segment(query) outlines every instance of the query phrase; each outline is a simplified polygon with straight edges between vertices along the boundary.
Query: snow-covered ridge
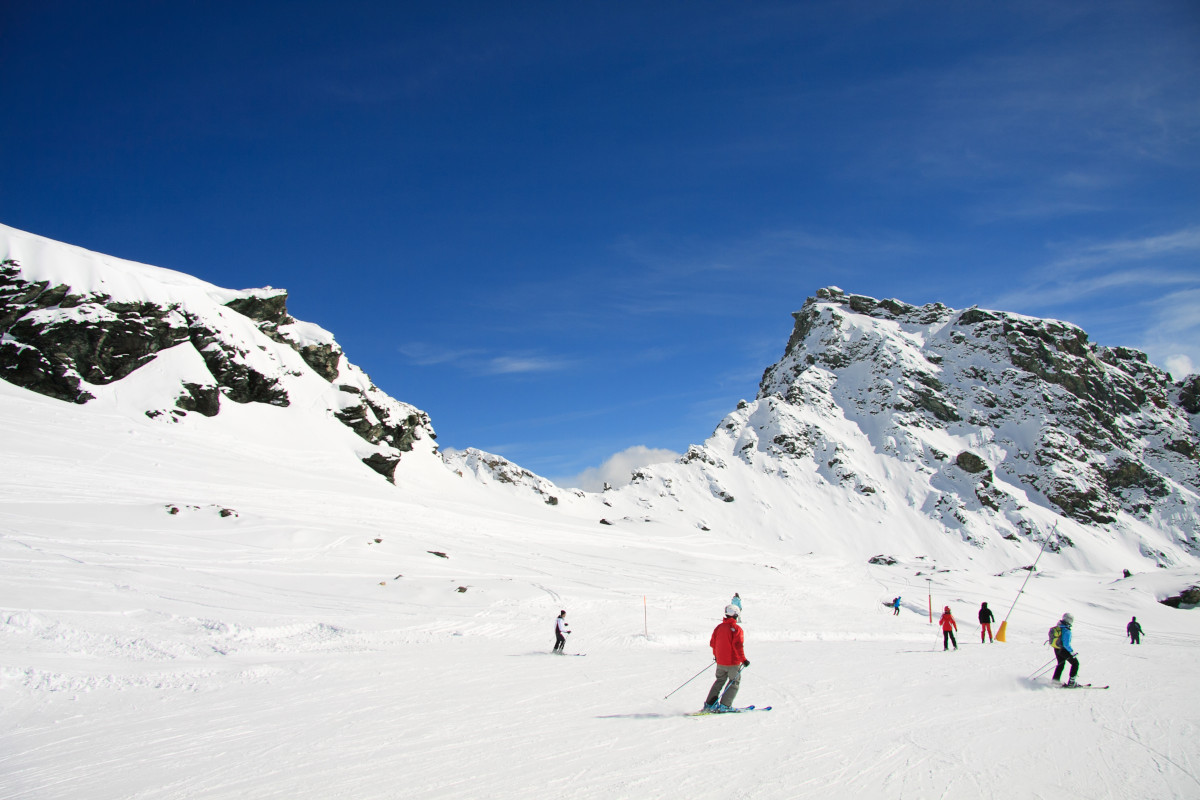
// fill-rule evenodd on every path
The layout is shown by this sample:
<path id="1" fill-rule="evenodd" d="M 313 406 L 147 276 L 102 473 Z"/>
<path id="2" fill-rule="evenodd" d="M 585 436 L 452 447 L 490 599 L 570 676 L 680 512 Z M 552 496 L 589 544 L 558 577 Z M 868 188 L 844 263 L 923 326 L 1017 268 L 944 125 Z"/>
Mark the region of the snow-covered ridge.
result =
<path id="1" fill-rule="evenodd" d="M 437 457 L 431 422 L 423 412 L 380 391 L 343 353 L 331 333 L 287 314 L 287 291 L 270 287 L 232 291 L 171 271 L 104 256 L 7 228 L 0 230 L 0 377 L 17 386 L 75 404 L 98 402 L 166 424 L 193 425 L 235 404 L 264 405 L 335 431 L 344 451 L 392 480 L 404 453 L 421 454 L 405 473 L 407 479 L 444 480 L 445 468 L 502 495 L 555 508 L 552 513 L 614 523 L 678 525 L 734 540 L 747 537 L 783 542 L 784 551 L 817 552 L 858 561 L 883 552 L 901 560 L 928 556 L 949 564 L 973 560 L 986 550 L 996 570 L 1028 564 L 1043 540 L 1072 568 L 1106 570 L 1128 567 L 1195 565 L 1200 549 L 1200 375 L 1175 382 L 1135 350 L 1097 346 L 1075 325 L 1002 312 L 909 304 L 822 288 L 800 308 L 782 359 L 765 370 L 756 400 L 739 403 L 703 445 L 694 445 L 678 463 L 640 469 L 630 487 L 597 495 L 565 490 L 503 458 L 471 448 Z"/>
<path id="2" fill-rule="evenodd" d="M 412 451 L 419 441 L 432 454 L 434 434 L 426 413 L 382 393 L 359 368 L 348 362 L 330 332 L 287 315 L 287 291 L 270 287 L 237 291 L 220 288 L 182 273 L 118 259 L 0 226 L 0 376 L 11 383 L 64 401 L 85 404 L 104 394 L 104 388 L 121 382 L 122 409 L 178 424 L 192 413 L 214 418 L 226 402 L 294 406 L 342 424 L 358 435 L 360 442 L 351 448 L 363 462 L 390 479 L 402 453 Z M 131 385 L 124 382 L 141 372 Z"/>
<path id="3" fill-rule="evenodd" d="M 958 542 L 957 555 L 988 549 L 1015 559 L 1054 530 L 1049 546 L 1078 568 L 1115 568 L 1121 563 L 1166 566 L 1195 563 L 1200 551 L 1200 429 L 1194 400 L 1198 376 L 1174 382 L 1136 350 L 1095 346 L 1081 329 L 1067 323 L 975 308 L 957 311 L 937 303 L 919 307 L 894 300 L 878 300 L 828 287 L 809 299 L 799 312 L 783 358 L 765 371 L 756 400 L 742 403 L 718 427 L 712 438 L 671 467 L 643 471 L 642 492 L 665 483 L 675 495 L 684 483 L 722 503 L 749 502 L 764 527 L 786 537 L 798 527 L 819 528 L 828 525 L 834 509 L 913 534 L 891 536 L 891 549 L 913 555 L 947 539 Z M 859 558 L 864 552 L 847 541 L 841 545 Z"/>

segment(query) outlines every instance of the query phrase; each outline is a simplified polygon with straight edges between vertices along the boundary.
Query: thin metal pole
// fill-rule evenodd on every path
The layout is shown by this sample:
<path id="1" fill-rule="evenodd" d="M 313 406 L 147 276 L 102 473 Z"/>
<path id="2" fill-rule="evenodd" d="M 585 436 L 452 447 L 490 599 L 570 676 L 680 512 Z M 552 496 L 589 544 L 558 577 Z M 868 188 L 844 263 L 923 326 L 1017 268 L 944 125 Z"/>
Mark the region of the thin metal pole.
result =
<path id="1" fill-rule="evenodd" d="M 716 662 L 715 658 L 698 673 L 690 678 L 662 699 L 666 699 L 679 690 L 698 677 Z"/>
<path id="2" fill-rule="evenodd" d="M 1026 578 L 1013 603 L 1010 607 L 1010 611 L 1006 615 L 1003 622 L 1006 623 L 1021 595 L 1024 591 L 1025 587 L 1035 571 L 1036 566 L 1048 543 L 1049 539 L 1049 534 L 1044 539 L 1042 547 L 1034 563 L 1029 570 Z M 1055 532 L 1057 528 L 1057 522 L 1056 522 L 1051 533 Z"/>
<path id="3" fill-rule="evenodd" d="M 1035 678 L 1044 672 L 1053 664 L 1057 662 L 1057 656 L 1038 669 L 1031 675 L 1029 679 L 1031 680 Z"/>

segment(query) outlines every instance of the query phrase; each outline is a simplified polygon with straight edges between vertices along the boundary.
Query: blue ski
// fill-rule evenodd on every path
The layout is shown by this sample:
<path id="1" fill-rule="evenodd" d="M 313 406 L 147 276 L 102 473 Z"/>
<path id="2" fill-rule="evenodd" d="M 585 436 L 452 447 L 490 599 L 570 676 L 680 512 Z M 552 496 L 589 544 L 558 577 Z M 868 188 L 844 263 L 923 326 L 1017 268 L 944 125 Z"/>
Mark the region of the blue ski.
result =
<path id="1" fill-rule="evenodd" d="M 758 707 L 754 705 L 743 707 L 738 707 L 732 708 L 727 711 L 715 711 L 701 710 L 690 714 L 690 716 L 701 716 L 727 714 L 738 713 L 743 713 L 753 711 L 768 711 L 772 709 L 772 706 Z"/>

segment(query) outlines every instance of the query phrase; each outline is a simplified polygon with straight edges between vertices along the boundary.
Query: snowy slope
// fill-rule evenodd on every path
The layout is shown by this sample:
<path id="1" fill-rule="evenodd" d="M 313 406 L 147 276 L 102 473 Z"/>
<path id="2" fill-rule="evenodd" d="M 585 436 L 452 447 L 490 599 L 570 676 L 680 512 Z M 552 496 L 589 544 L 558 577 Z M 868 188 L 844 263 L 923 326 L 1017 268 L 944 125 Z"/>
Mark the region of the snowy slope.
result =
<path id="1" fill-rule="evenodd" d="M 162 309 L 177 303 L 231 355 L 285 391 L 288 403 L 231 399 L 238 385 L 187 336 L 116 380 L 83 380 L 91 362 L 71 361 L 90 400 L 73 402 L 0 380 L 0 727 L 0 796 L 19 798 L 487 798 L 1195 797 L 1200 790 L 1200 699 L 1194 679 L 1200 616 L 1157 602 L 1200 581 L 1192 556 L 1169 529 L 1139 519 L 1088 525 L 1031 499 L 1023 511 L 1034 528 L 1012 540 L 985 534 L 986 512 L 968 508 L 969 530 L 925 512 L 925 495 L 947 465 L 918 467 L 884 447 L 889 429 L 838 404 L 839 375 L 815 373 L 801 381 L 814 400 L 797 405 L 769 390 L 737 410 L 678 464 L 649 468 L 627 489 L 595 495 L 563 490 L 492 455 L 471 450 L 440 459 L 425 421 L 409 450 L 368 438 L 392 421 L 374 410 L 420 413 L 384 396 L 339 419 L 339 384 L 372 390 L 338 351 L 337 374 L 329 381 L 289 341 L 330 345 L 324 334 L 267 335 L 284 317 L 227 302 L 276 292 L 228 293 L 173 273 L 53 247 L 9 233 L 6 256 L 21 263 L 22 281 L 71 286 L 64 296 L 107 295 L 92 311 L 139 298 Z M 710 681 L 708 635 L 734 590 L 744 597 L 749 659 L 738 702 L 776 706 L 770 713 L 692 718 Z M 1084 680 L 1112 684 L 1107 691 L 1067 692 L 1031 676 L 1049 659 L 1045 630 L 1067 609 L 1075 613 Z M 1002 619 L 1024 585 L 1003 643 L 981 644 L 973 613 L 985 600 Z M 219 387 L 218 414 L 179 408 L 180 386 L 200 381 Z M 928 612 L 947 604 L 958 616 L 960 650 L 944 653 Z M 549 656 L 554 617 L 567 608 L 574 659 Z M 1025 571 L 1054 522 L 1074 541 Z M 1150 537 L 1178 563 L 1161 567 L 1139 553 L 1133 537 Z M 812 452 L 795 457 L 771 450 L 788 433 L 809 436 Z M 395 457 L 389 482 L 361 462 L 375 452 Z M 1143 646 L 1131 647 L 1122 632 L 1134 614 L 1147 630 Z M 29 273 L 38 247 L 49 247 L 57 272 Z M 952 458 L 958 431 L 926 429 Z M 891 566 L 866 563 L 877 552 L 898 558 Z M 23 300 L 24 315 L 57 307 Z M 7 333 L 5 348 L 34 347 Z M 901 595 L 899 617 L 882 604 Z"/>
<path id="2" fill-rule="evenodd" d="M 177 272 L 108 257 L 0 225 L 0 376 L 9 382 L 58 399 L 83 404 L 102 397 L 130 415 L 144 414 L 165 424 L 178 423 L 190 414 L 215 417 L 235 405 L 264 404 L 288 409 L 291 417 L 308 416 L 308 424 L 325 430 L 333 420 L 345 428 L 346 451 L 388 478 L 404 451 L 433 452 L 433 431 L 426 414 L 379 391 L 362 371 L 346 360 L 331 334 L 315 325 L 294 320 L 286 311 L 286 291 L 269 288 L 237 291 L 223 289 Z"/>

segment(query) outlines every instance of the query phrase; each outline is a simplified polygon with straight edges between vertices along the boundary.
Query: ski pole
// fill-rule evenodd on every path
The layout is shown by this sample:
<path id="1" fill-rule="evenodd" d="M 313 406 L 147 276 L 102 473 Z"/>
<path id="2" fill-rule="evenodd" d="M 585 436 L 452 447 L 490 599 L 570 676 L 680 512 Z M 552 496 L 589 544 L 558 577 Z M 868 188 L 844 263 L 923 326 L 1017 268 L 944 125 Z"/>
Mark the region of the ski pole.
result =
<path id="1" fill-rule="evenodd" d="M 711 666 L 715 662 L 715 658 L 698 673 L 690 678 L 662 699 L 666 699 L 676 692 L 681 689 L 693 680 L 698 677 Z"/>
<path id="2" fill-rule="evenodd" d="M 1057 656 L 1048 662 L 1037 670 L 1030 676 L 1030 680 L 1034 679 L 1045 671 L 1053 664 L 1057 661 Z"/>

